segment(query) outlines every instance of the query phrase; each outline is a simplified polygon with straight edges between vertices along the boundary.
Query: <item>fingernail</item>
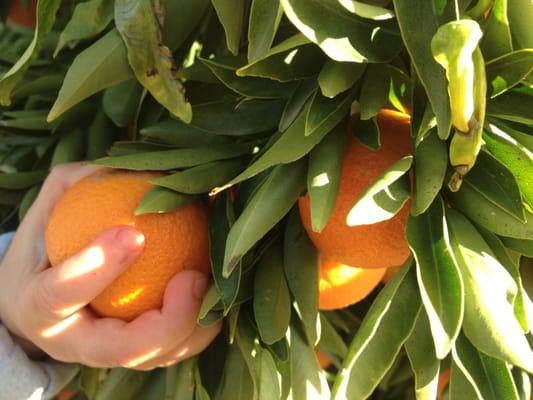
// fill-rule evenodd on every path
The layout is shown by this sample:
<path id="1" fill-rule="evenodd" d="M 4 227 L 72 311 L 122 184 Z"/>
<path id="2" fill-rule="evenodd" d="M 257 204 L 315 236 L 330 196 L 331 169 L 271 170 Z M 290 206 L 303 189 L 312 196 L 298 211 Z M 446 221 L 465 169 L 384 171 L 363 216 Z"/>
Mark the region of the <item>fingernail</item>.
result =
<path id="1" fill-rule="evenodd" d="M 128 227 L 129 228 L 124 228 L 119 231 L 117 235 L 117 239 L 119 243 L 124 249 L 128 250 L 135 251 L 140 249 L 144 243 L 144 235 L 141 233 L 133 229 Z"/>
<path id="2" fill-rule="evenodd" d="M 203 300 L 207 287 L 207 281 L 206 277 L 202 276 L 202 277 L 197 278 L 193 285 L 193 293 L 194 297 L 198 300 Z"/>

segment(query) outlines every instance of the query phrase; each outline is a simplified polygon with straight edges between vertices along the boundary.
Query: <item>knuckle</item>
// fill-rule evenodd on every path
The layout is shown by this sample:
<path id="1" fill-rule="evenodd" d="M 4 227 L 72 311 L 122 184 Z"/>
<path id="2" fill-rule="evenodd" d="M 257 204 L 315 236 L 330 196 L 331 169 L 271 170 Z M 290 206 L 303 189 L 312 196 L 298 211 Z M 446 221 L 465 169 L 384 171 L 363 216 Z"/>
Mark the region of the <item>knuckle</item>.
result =
<path id="1" fill-rule="evenodd" d="M 31 292 L 30 297 L 30 301 L 29 305 L 32 309 L 42 313 L 46 316 L 51 316 L 55 317 L 59 316 L 61 308 L 61 302 L 58 297 L 56 292 L 54 292 L 50 286 L 40 282 Z"/>

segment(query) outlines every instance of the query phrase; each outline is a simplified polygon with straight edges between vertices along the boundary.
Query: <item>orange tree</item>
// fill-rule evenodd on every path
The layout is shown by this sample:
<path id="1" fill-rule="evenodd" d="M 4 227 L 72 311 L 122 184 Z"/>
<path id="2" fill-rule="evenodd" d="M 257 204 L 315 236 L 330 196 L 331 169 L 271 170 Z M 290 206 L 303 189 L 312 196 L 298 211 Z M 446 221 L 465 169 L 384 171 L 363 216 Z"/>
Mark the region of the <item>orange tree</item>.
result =
<path id="1" fill-rule="evenodd" d="M 205 300 L 197 322 L 205 326 L 224 319 L 224 331 L 201 355 L 170 368 L 145 372 L 83 368 L 71 385 L 79 398 L 100 399 L 436 399 L 440 373 L 450 370 L 450 383 L 442 398 L 461 399 L 528 399 L 533 362 L 530 345 L 533 310 L 529 296 L 533 247 L 533 34 L 533 3 L 528 0 L 145 0 L 37 0 L 35 29 L 10 13 L 23 7 L 2 0 L 0 34 L 0 229 L 16 229 L 51 167 L 63 162 L 86 160 L 117 169 L 163 172 L 136 207 L 136 215 L 174 211 L 195 199 L 206 201 L 209 194 L 209 259 L 214 283 Z M 408 128 L 384 128 L 379 115 L 403 113 Z M 319 310 L 321 288 L 335 304 L 343 309 Z M 320 367 L 316 350 L 332 360 L 326 371 Z M 391 268 L 385 284 L 378 284 L 387 267 Z M 321 266 L 322 256 L 338 257 Z M 406 142 L 398 141 L 406 129 Z"/>

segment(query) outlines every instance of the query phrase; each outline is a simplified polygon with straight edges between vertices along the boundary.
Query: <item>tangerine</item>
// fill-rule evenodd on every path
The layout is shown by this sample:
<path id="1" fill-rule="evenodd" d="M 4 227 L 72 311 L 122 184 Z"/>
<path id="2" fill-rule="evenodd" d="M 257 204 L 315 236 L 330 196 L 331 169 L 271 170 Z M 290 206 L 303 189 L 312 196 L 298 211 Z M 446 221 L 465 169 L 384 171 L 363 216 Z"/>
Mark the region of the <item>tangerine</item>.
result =
<path id="1" fill-rule="evenodd" d="M 197 201 L 171 212 L 134 215 L 135 210 L 147 192 L 155 186 L 148 181 L 161 174 L 104 169 L 87 176 L 72 186 L 57 203 L 49 220 L 45 237 L 46 245 L 51 265 L 55 266 L 77 253 L 92 242 L 105 230 L 118 225 L 128 225 L 134 227 L 144 235 L 145 241 L 144 250 L 134 264 L 132 265 L 91 302 L 92 309 L 98 314 L 105 317 L 112 317 L 130 321 L 146 311 L 161 307 L 165 289 L 170 279 L 181 270 L 192 269 L 208 272 L 210 267 L 209 252 L 207 210 L 205 204 Z"/>

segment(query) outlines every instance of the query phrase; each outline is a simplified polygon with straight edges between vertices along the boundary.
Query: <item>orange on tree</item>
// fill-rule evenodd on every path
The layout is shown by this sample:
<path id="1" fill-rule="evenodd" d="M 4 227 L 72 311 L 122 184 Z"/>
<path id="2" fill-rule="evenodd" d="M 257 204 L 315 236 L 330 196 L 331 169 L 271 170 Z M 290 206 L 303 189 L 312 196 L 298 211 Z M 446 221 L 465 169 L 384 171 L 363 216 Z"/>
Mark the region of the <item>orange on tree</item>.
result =
<path id="1" fill-rule="evenodd" d="M 410 136 L 410 116 L 391 110 L 380 110 L 377 120 L 380 130 L 381 147 L 376 151 L 360 144 L 349 131 L 344 153 L 339 189 L 334 210 L 322 232 L 314 232 L 311 225 L 310 198 L 308 193 L 299 199 L 299 207 L 302 220 L 310 238 L 322 255 L 333 258 L 339 262 L 362 268 L 381 268 L 402 265 L 409 255 L 409 250 L 404 234 L 405 227 L 410 205 L 410 199 L 395 216 L 387 220 L 369 225 L 348 226 L 347 217 L 352 207 L 367 188 L 392 164 L 404 156 L 412 152 L 412 144 Z"/>
<path id="2" fill-rule="evenodd" d="M 205 204 L 197 201 L 172 212 L 158 214 L 152 213 L 135 216 L 134 212 L 146 193 L 154 186 L 148 181 L 160 174 L 104 169 L 92 174 L 79 181 L 68 190 L 56 205 L 50 218 L 46 233 L 46 245 L 50 261 L 53 266 L 57 265 L 90 244 L 103 231 L 117 225 L 128 225 L 134 227 L 144 235 L 145 241 L 144 250 L 135 263 L 119 277 L 91 302 L 91 307 L 101 316 L 131 320 L 149 309 L 160 308 L 167 283 L 178 272 L 185 269 L 193 269 L 208 272 L 210 268 L 207 213 Z"/>
<path id="3" fill-rule="evenodd" d="M 32 0 L 29 5 L 28 9 L 24 6 L 24 2 L 21 0 L 12 0 L 10 4 L 8 19 L 10 22 L 19 25 L 24 25 L 30 27 L 34 27 L 36 23 L 36 0 Z"/>
<path id="4" fill-rule="evenodd" d="M 322 255 L 320 262 L 319 301 L 319 308 L 323 310 L 329 310 L 343 308 L 356 303 L 368 296 L 381 281 L 387 269 L 383 268 L 377 269 L 378 268 L 368 269 L 358 268 L 343 264 Z"/>

